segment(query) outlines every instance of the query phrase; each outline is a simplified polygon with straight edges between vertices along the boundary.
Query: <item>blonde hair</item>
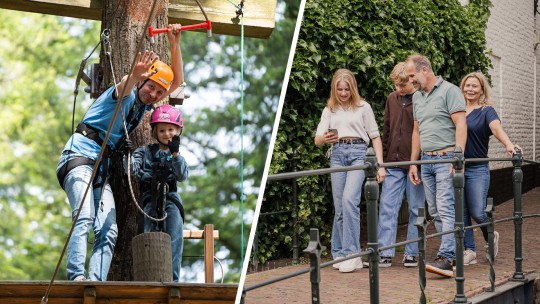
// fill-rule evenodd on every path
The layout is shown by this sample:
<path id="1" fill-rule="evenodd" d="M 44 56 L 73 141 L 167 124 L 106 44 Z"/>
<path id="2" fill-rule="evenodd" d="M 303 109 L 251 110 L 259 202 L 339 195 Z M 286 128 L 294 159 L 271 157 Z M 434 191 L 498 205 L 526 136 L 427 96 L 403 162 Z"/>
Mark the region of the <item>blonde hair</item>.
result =
<path id="1" fill-rule="evenodd" d="M 468 74 L 462 79 L 460 87 L 463 94 L 465 95 L 464 92 L 465 82 L 466 84 L 467 79 L 471 78 L 475 78 L 479 81 L 482 92 L 478 101 L 479 105 L 484 106 L 490 105 L 489 99 L 490 97 L 490 87 L 488 82 L 485 76 L 480 72 L 473 72 Z"/>
<path id="2" fill-rule="evenodd" d="M 401 62 L 397 64 L 396 64 L 392 71 L 390 75 L 391 80 L 397 85 L 407 83 L 409 82 L 409 77 L 405 71 L 406 67 L 407 66 L 405 62 Z"/>
<path id="3" fill-rule="evenodd" d="M 340 81 L 345 82 L 349 87 L 351 95 L 351 106 L 355 109 L 363 105 L 365 101 L 359 94 L 357 83 L 355 78 L 353 74 L 350 70 L 346 69 L 338 69 L 334 74 L 331 84 L 331 93 L 329 98 L 327 102 L 327 107 L 332 111 L 330 112 L 335 112 L 340 103 L 337 91 L 337 86 Z"/>

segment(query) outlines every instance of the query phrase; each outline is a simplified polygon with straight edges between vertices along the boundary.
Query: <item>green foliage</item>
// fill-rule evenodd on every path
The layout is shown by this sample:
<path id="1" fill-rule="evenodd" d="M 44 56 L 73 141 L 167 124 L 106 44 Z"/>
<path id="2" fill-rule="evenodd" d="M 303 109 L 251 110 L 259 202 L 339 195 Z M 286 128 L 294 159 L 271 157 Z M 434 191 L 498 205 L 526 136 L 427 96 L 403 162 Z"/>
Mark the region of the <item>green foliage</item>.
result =
<path id="1" fill-rule="evenodd" d="M 95 37 L 99 37 L 97 23 L 88 21 L 4 10 L 0 10 L 1 23 L 0 28 L 0 80 L 3 88 L 0 93 L 0 127 L 3 131 L 0 137 L 0 211 L 2 218 L 0 230 L 0 279 L 48 280 L 52 275 L 70 226 L 70 208 L 65 199 L 65 194 L 59 186 L 56 179 L 55 170 L 60 152 L 71 131 L 71 114 L 72 94 L 70 90 L 81 59 L 95 43 Z M 59 271 L 57 279 L 66 279 L 65 271 Z M 76 114 L 80 118 L 83 112 L 79 109 Z"/>
<path id="2" fill-rule="evenodd" d="M 402 0 L 398 1 L 380 0 L 346 0 L 340 1 L 308 0 L 306 5 L 277 136 L 269 174 L 329 167 L 328 160 L 324 157 L 327 147 L 319 148 L 313 144 L 314 133 L 330 92 L 330 84 L 334 71 L 340 68 L 348 68 L 355 74 L 359 85 L 360 94 L 370 102 L 380 126 L 382 126 L 385 98 L 394 88 L 389 76 L 394 65 L 416 52 L 424 54 L 431 60 L 434 71 L 450 82 L 458 84 L 463 76 L 472 71 L 480 70 L 487 74 L 490 63 L 486 53 L 485 29 L 489 14 L 490 0 L 470 1 L 469 5 L 463 6 L 456 0 Z M 319 228 L 323 243 L 329 248 L 329 243 L 333 212 L 329 175 L 302 178 L 298 180 L 298 198 L 299 210 L 297 215 L 267 216 L 261 216 L 258 223 L 259 243 L 258 259 L 262 262 L 272 258 L 291 257 L 291 237 L 295 229 L 300 237 L 300 249 L 307 246 L 309 227 Z M 291 181 L 269 182 L 266 189 L 261 211 L 290 210 L 292 205 Z"/>

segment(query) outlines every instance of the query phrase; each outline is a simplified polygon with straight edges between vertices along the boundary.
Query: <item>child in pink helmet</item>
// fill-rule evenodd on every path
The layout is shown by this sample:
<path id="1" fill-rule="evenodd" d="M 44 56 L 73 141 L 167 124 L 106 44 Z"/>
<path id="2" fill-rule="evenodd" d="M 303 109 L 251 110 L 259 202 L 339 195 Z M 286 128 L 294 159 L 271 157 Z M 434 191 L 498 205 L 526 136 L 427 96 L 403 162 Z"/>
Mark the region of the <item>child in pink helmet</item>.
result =
<path id="1" fill-rule="evenodd" d="M 183 243 L 183 234 L 184 212 L 181 198 L 177 190 L 177 182 L 183 182 L 188 176 L 188 166 L 183 156 L 179 152 L 180 136 L 183 129 L 183 120 L 180 110 L 170 105 L 161 105 L 154 110 L 151 116 L 150 123 L 153 136 L 158 142 L 147 146 L 140 147 L 134 151 L 132 159 L 132 172 L 139 184 L 141 202 L 145 211 L 144 220 L 144 232 L 162 231 L 170 235 L 171 239 L 173 281 L 179 282 Z"/>

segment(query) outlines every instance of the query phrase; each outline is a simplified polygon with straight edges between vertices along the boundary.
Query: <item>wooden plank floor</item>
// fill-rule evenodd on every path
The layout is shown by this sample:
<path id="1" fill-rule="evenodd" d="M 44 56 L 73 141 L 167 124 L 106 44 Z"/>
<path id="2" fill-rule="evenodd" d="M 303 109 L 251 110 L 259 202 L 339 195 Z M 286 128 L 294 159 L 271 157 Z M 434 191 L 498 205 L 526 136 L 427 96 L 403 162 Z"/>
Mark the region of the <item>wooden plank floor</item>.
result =
<path id="1" fill-rule="evenodd" d="M 234 303 L 238 286 L 234 284 L 215 284 L 136 282 L 102 282 L 88 281 L 82 282 L 58 281 L 53 284 L 49 295 L 47 304 L 72 304 L 79 303 L 90 304 L 97 303 L 126 304 L 151 303 L 156 304 L 167 303 L 190 304 L 217 304 Z M 20 304 L 33 303 L 40 303 L 47 289 L 49 281 L 0 281 L 0 303 Z"/>

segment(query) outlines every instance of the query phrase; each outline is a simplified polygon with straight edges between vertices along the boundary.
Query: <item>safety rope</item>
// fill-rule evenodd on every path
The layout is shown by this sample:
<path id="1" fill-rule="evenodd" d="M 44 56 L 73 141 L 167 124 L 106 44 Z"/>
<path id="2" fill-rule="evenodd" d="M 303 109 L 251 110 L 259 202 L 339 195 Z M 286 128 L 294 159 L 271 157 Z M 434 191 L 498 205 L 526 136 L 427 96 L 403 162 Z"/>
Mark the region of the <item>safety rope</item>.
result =
<path id="1" fill-rule="evenodd" d="M 89 182 L 85 190 L 76 215 L 72 222 L 72 224 L 65 243 L 54 272 L 45 294 L 41 300 L 41 304 L 44 304 L 48 302 L 48 297 L 62 260 L 73 232 L 75 224 L 78 219 L 92 182 Z M 114 112 L 98 156 L 94 165 L 91 176 L 89 180 L 92 181 L 94 178 L 104 152 L 107 147 L 108 140 L 115 121 L 122 103 L 118 101 Z M 141 36 L 138 42 L 131 66 L 130 72 L 125 83 L 129 83 L 130 78 L 135 66 L 137 55 L 140 51 L 144 37 L 146 31 L 142 31 Z M 151 19 L 154 17 L 157 0 L 154 0 L 152 7 L 144 28 L 148 27 Z M 122 94 L 118 95 L 120 100 L 124 96 L 127 86 L 124 86 L 122 90 Z M 102 187 L 106 187 L 105 183 Z"/>
<path id="2" fill-rule="evenodd" d="M 241 142 L 240 167 L 241 189 L 241 197 L 240 195 L 241 204 L 241 263 L 244 259 L 244 203 L 245 199 L 244 186 L 244 17 L 243 12 L 244 4 L 244 0 L 241 0 L 239 6 L 229 0 L 228 0 L 231 4 L 237 8 L 236 15 L 237 13 L 237 18 L 241 16 L 241 43 L 240 47 L 241 73 L 241 107 L 240 111 L 241 129 Z"/>

